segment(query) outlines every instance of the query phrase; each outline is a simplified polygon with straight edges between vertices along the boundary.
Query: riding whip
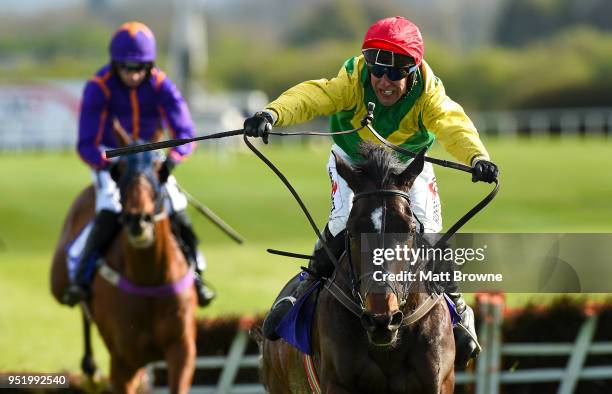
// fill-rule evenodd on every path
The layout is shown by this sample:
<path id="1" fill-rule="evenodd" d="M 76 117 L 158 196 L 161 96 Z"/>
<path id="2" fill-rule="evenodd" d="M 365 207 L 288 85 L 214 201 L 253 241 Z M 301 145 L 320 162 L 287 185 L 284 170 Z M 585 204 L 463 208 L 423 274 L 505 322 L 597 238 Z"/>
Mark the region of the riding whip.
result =
<path id="1" fill-rule="evenodd" d="M 239 244 L 241 244 L 244 242 L 244 238 L 235 230 L 231 226 L 226 223 L 217 215 L 210 209 L 202 204 L 194 197 L 178 184 L 177 185 L 179 189 L 187 198 L 189 203 L 200 213 L 208 219 L 226 234 L 235 241 Z"/>

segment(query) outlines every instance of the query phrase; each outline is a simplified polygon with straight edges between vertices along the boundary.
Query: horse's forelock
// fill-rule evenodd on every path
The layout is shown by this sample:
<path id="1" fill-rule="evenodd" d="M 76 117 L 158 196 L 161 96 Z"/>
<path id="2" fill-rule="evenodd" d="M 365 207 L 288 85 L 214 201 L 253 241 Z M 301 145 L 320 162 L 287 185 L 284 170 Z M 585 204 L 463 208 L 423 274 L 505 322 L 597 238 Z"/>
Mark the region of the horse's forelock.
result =
<path id="1" fill-rule="evenodd" d="M 154 162 L 157 157 L 153 152 L 147 151 L 133 154 L 127 156 L 125 169 L 121 177 L 120 185 L 120 189 L 125 189 L 135 177 L 142 176 L 148 180 L 157 196 L 160 186 L 159 181 L 155 173 L 154 166 Z"/>
<path id="2" fill-rule="evenodd" d="M 360 145 L 360 155 L 362 159 L 355 167 L 355 171 L 362 177 L 369 180 L 376 188 L 381 189 L 387 188 L 395 186 L 396 176 L 404 170 L 404 168 L 397 158 L 386 148 L 381 145 L 377 145 L 369 142 L 365 142 Z"/>

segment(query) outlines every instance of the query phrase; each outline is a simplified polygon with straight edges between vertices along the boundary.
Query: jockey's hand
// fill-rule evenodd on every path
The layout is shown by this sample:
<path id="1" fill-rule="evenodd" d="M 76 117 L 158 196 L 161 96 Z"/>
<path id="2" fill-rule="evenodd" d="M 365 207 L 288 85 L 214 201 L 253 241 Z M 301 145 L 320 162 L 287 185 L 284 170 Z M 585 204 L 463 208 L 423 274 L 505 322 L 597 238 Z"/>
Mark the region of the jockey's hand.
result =
<path id="1" fill-rule="evenodd" d="M 158 175 L 160 183 L 165 183 L 170 175 L 176 164 L 169 156 L 162 164 L 158 172 Z"/>
<path id="2" fill-rule="evenodd" d="M 252 116 L 246 119 L 243 126 L 245 135 L 252 137 L 261 137 L 264 143 L 268 144 L 268 132 L 272 130 L 273 125 L 274 121 L 272 114 L 266 111 L 259 111 Z"/>
<path id="3" fill-rule="evenodd" d="M 106 167 L 101 170 L 106 171 L 108 171 L 111 177 L 115 182 L 119 182 L 120 175 L 120 164 L 119 160 L 115 160 L 108 163 Z"/>
<path id="4" fill-rule="evenodd" d="M 493 182 L 497 179 L 499 172 L 497 165 L 492 162 L 485 160 L 478 160 L 473 164 L 472 175 L 472 181 L 475 182 L 481 181 L 489 183 Z"/>

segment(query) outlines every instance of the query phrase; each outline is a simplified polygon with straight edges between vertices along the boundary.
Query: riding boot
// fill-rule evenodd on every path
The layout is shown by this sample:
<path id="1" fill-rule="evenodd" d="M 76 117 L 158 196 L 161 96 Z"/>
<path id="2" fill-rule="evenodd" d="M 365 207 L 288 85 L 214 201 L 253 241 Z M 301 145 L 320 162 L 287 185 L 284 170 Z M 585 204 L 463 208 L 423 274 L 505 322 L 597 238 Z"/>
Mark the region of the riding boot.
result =
<path id="1" fill-rule="evenodd" d="M 322 277 L 327 278 L 331 276 L 335 268 L 333 263 L 319 240 L 317 240 L 313 254 L 313 258 L 309 260 L 308 268 L 310 272 L 298 282 L 297 286 L 287 286 L 282 290 L 265 319 L 262 326 L 263 335 L 268 339 L 273 341 L 280 338 L 276 330 L 277 327 L 287 313 L 295 303 L 316 281 Z M 326 226 L 322 235 L 331 253 L 337 260 L 341 255 L 345 248 L 345 229 L 335 236 L 332 235 L 327 226 Z"/>
<path id="2" fill-rule="evenodd" d="M 102 210 L 97 213 L 80 258 L 77 264 L 75 280 L 64 292 L 63 303 L 72 307 L 82 301 L 89 301 L 91 294 L 90 283 L 95 269 L 89 269 L 88 262 L 96 252 L 100 256 L 110 244 L 120 228 L 119 217 L 119 213 L 108 210 Z"/>
<path id="3" fill-rule="evenodd" d="M 198 305 L 202 307 L 209 305 L 216 295 L 214 291 L 207 285 L 203 278 L 203 272 L 205 265 L 205 261 L 203 255 L 199 252 L 198 247 L 199 242 L 188 217 L 185 211 L 177 211 L 170 215 L 170 219 L 173 232 L 176 237 L 178 242 L 190 265 L 194 267 L 195 274 L 194 283 L 197 295 Z"/>
<path id="4" fill-rule="evenodd" d="M 476 359 L 481 351 L 481 346 L 478 341 L 475 329 L 474 314 L 472 309 L 465 301 L 461 293 L 457 292 L 447 293 L 454 303 L 457 311 L 461 318 L 461 320 L 453 329 L 456 347 L 456 365 L 462 366 L 466 366 L 471 359 Z"/>

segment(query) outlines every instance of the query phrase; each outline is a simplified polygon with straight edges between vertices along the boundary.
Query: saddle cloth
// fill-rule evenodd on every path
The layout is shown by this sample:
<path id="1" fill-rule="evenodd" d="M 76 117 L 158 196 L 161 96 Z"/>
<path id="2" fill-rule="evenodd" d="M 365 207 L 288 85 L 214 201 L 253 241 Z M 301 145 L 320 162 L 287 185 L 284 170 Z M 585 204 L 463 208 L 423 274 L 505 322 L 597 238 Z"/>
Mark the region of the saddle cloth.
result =
<path id="1" fill-rule="evenodd" d="M 315 281 L 287 313 L 276 328 L 277 334 L 290 344 L 305 354 L 311 354 L 311 338 L 312 324 L 314 320 L 317 296 L 311 296 L 318 293 L 316 290 L 322 286 L 322 281 Z M 302 276 L 299 280 L 303 280 Z"/>

